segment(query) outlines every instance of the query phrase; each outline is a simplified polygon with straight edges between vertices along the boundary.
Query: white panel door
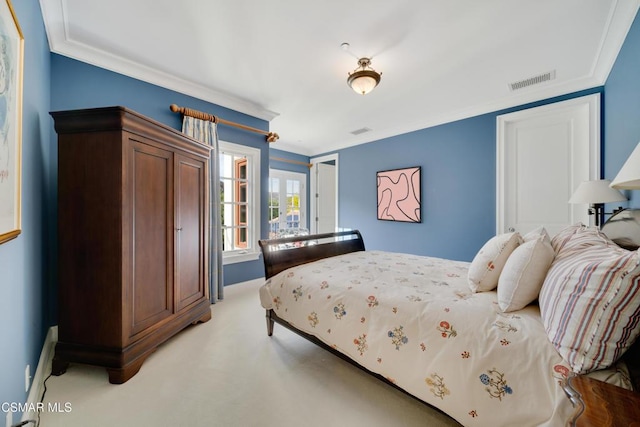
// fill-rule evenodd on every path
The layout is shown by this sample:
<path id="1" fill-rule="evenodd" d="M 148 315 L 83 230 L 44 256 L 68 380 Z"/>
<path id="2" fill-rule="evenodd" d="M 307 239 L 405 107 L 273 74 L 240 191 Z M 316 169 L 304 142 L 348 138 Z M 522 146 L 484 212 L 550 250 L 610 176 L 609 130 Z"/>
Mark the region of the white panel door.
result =
<path id="1" fill-rule="evenodd" d="M 316 163 L 317 180 L 316 211 L 317 215 L 316 222 L 316 232 L 321 233 L 336 232 L 336 178 L 335 165 L 323 163 Z"/>
<path id="2" fill-rule="evenodd" d="M 497 165 L 497 233 L 518 231 L 523 234 L 543 225 L 552 236 L 565 227 L 578 222 L 589 224 L 592 218 L 587 214 L 587 205 L 574 205 L 567 203 L 572 193 L 583 180 L 600 179 L 600 98 L 597 94 L 504 115 L 498 117 Z"/>
<path id="3" fill-rule="evenodd" d="M 336 153 L 328 155 L 309 159 L 312 166 L 310 178 L 311 216 L 311 229 L 312 233 L 318 233 L 333 232 L 337 230 L 339 222 L 338 211 L 339 155 Z"/>

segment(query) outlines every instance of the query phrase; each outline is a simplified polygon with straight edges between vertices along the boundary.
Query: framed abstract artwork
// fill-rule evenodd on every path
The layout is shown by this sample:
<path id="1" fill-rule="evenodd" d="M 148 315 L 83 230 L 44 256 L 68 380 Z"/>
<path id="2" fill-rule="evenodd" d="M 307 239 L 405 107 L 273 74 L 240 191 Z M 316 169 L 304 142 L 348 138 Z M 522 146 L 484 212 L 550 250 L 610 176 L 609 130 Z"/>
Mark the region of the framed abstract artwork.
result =
<path id="1" fill-rule="evenodd" d="M 10 0 L 0 0 L 0 244 L 19 236 L 21 229 L 21 163 L 22 141 L 22 91 L 24 40 L 13 9 Z"/>
<path id="2" fill-rule="evenodd" d="M 421 166 L 400 169 L 381 171 L 377 172 L 377 218 L 380 220 L 421 223 Z"/>

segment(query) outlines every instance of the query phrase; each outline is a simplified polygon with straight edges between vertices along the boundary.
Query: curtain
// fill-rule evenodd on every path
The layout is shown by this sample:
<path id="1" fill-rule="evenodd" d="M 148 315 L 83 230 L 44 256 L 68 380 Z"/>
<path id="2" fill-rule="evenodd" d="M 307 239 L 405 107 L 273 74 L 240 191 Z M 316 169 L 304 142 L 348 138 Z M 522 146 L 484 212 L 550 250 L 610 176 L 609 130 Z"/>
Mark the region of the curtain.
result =
<path id="1" fill-rule="evenodd" d="M 210 214 L 209 237 L 209 279 L 210 297 L 212 303 L 223 299 L 224 288 L 223 275 L 222 250 L 222 228 L 220 210 L 219 150 L 217 132 L 217 127 L 214 122 L 201 120 L 184 115 L 182 132 L 191 137 L 199 141 L 212 147 L 210 161 L 209 174 L 210 192 L 209 199 L 210 203 L 209 210 Z"/>

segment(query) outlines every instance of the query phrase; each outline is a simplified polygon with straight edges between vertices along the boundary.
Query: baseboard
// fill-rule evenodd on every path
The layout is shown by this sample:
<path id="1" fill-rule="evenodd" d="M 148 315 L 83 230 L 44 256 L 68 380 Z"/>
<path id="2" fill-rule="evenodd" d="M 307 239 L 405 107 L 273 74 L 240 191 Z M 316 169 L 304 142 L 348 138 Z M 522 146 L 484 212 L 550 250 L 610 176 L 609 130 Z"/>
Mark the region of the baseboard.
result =
<path id="1" fill-rule="evenodd" d="M 39 403 L 44 391 L 44 382 L 51 370 L 51 365 L 54 354 L 55 345 L 58 339 L 58 327 L 53 325 L 49 330 L 47 334 L 33 379 L 28 396 L 27 403 L 27 408 L 37 408 L 37 404 Z M 36 411 L 31 411 L 27 412 L 24 412 L 21 421 L 25 421 L 31 419 L 37 419 L 38 415 Z"/>

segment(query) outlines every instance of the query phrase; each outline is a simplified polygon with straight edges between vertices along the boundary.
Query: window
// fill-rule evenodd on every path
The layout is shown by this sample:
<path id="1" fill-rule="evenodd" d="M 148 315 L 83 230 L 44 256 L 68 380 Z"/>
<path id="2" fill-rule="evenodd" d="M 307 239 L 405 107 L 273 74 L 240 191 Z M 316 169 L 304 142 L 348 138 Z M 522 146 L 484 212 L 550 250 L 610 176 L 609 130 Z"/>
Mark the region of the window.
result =
<path id="1" fill-rule="evenodd" d="M 259 250 L 257 244 L 260 234 L 260 207 L 259 203 L 260 181 L 260 150 L 240 145 L 220 141 L 219 171 L 220 175 L 221 206 L 223 245 L 223 257 L 225 263 L 231 263 L 257 259 Z"/>
<path id="2" fill-rule="evenodd" d="M 235 228 L 234 245 L 239 248 L 247 248 L 247 207 L 248 203 L 247 184 L 247 158 L 243 158 L 238 160 L 234 160 L 235 166 L 235 175 L 237 178 L 235 181 L 236 208 L 234 210 L 235 219 L 234 217 Z"/>
<path id="3" fill-rule="evenodd" d="M 306 193 L 305 189 L 306 175 L 301 173 L 290 172 L 270 169 L 269 186 L 269 238 L 275 238 L 280 230 L 295 228 L 307 228 L 306 213 Z"/>

